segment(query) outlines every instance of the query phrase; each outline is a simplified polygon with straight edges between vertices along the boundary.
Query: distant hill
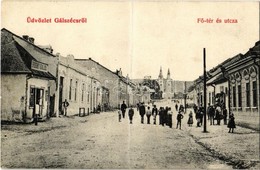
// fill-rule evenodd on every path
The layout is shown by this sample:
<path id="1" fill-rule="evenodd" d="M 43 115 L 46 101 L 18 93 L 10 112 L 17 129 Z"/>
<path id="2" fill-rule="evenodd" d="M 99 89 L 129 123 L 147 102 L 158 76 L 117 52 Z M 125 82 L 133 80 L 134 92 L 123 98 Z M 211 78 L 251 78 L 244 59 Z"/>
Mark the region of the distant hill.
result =
<path id="1" fill-rule="evenodd" d="M 173 92 L 175 93 L 179 93 L 179 92 L 183 93 L 185 90 L 185 81 L 173 80 Z M 189 87 L 191 87 L 193 85 L 193 81 L 186 81 L 186 92 L 188 91 Z"/>

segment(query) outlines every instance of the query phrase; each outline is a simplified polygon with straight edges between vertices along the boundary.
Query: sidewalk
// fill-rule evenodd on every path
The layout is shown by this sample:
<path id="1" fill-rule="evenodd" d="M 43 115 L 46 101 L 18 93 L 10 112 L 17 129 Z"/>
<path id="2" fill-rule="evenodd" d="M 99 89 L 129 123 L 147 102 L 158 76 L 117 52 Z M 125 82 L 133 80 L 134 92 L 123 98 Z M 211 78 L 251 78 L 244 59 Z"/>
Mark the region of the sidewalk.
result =
<path id="1" fill-rule="evenodd" d="M 63 128 L 70 127 L 78 125 L 78 123 L 82 123 L 87 122 L 87 120 L 89 116 L 81 117 L 77 116 L 73 116 L 67 117 L 62 116 L 60 117 L 50 117 L 52 118 L 45 120 L 47 121 L 38 122 L 38 123 L 37 127 L 34 123 L 9 123 L 11 124 L 5 123 L 1 124 L 1 135 L 2 139 L 16 137 L 23 135 L 29 135 L 33 133 L 39 133 L 43 132 L 50 131 Z"/>
<path id="2" fill-rule="evenodd" d="M 251 129 L 245 128 L 238 126 L 234 131 L 234 133 L 228 133 L 228 129 L 226 125 L 213 125 L 211 126 L 207 124 L 207 129 L 208 133 L 203 133 L 203 127 L 195 127 L 196 124 L 194 124 L 193 127 L 186 127 L 186 129 L 191 136 L 192 136 L 195 141 L 210 151 L 213 155 L 219 159 L 226 161 L 229 164 L 233 165 L 233 168 L 238 169 L 250 169 L 248 168 L 258 169 L 260 168 L 259 151 L 259 132 Z"/>
<path id="3" fill-rule="evenodd" d="M 259 121 L 260 123 L 259 113 L 257 112 L 252 112 L 254 113 L 248 112 L 234 112 L 236 124 L 243 127 L 249 128 L 255 130 L 260 131 L 260 126 Z"/>

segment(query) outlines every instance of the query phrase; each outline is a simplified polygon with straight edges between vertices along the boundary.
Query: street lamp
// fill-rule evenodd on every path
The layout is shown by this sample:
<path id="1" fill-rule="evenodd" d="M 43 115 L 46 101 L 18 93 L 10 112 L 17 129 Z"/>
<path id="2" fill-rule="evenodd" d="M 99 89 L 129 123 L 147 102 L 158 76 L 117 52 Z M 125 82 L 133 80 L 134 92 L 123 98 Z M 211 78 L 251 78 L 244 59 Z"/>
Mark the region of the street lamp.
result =
<path id="1" fill-rule="evenodd" d="M 207 123 L 206 118 L 206 110 L 207 110 L 206 106 L 207 108 L 206 103 L 206 81 L 207 77 L 206 72 L 206 50 L 204 47 L 203 52 L 203 63 L 204 79 L 204 84 L 203 82 L 204 86 L 204 110 L 203 108 L 204 112 L 204 116 L 203 114 L 204 118 L 204 121 L 203 126 L 204 124 L 203 128 L 204 126 L 203 131 L 204 133 L 207 132 L 206 127 L 206 121 Z"/>

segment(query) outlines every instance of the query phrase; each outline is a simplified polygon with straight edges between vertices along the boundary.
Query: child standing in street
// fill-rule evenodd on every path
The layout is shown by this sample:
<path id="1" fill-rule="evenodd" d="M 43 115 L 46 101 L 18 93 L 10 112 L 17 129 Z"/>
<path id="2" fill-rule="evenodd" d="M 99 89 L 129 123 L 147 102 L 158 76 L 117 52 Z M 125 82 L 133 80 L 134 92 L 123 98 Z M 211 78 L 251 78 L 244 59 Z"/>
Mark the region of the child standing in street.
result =
<path id="1" fill-rule="evenodd" d="M 232 132 L 233 133 L 234 132 L 234 128 L 236 128 L 235 119 L 233 114 L 231 114 L 229 118 L 229 121 L 227 127 L 229 128 L 229 132 L 228 133 Z"/>

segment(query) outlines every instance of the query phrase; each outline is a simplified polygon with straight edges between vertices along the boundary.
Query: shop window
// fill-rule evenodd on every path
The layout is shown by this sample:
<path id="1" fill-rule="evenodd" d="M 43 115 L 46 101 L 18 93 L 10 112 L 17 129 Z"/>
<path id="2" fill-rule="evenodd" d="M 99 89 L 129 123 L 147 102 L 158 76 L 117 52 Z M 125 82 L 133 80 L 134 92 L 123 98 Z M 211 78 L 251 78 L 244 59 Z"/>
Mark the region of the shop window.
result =
<path id="1" fill-rule="evenodd" d="M 252 91 L 253 95 L 253 107 L 257 107 L 257 101 L 258 103 L 257 98 L 257 82 L 255 81 L 253 81 L 253 87 Z"/>

